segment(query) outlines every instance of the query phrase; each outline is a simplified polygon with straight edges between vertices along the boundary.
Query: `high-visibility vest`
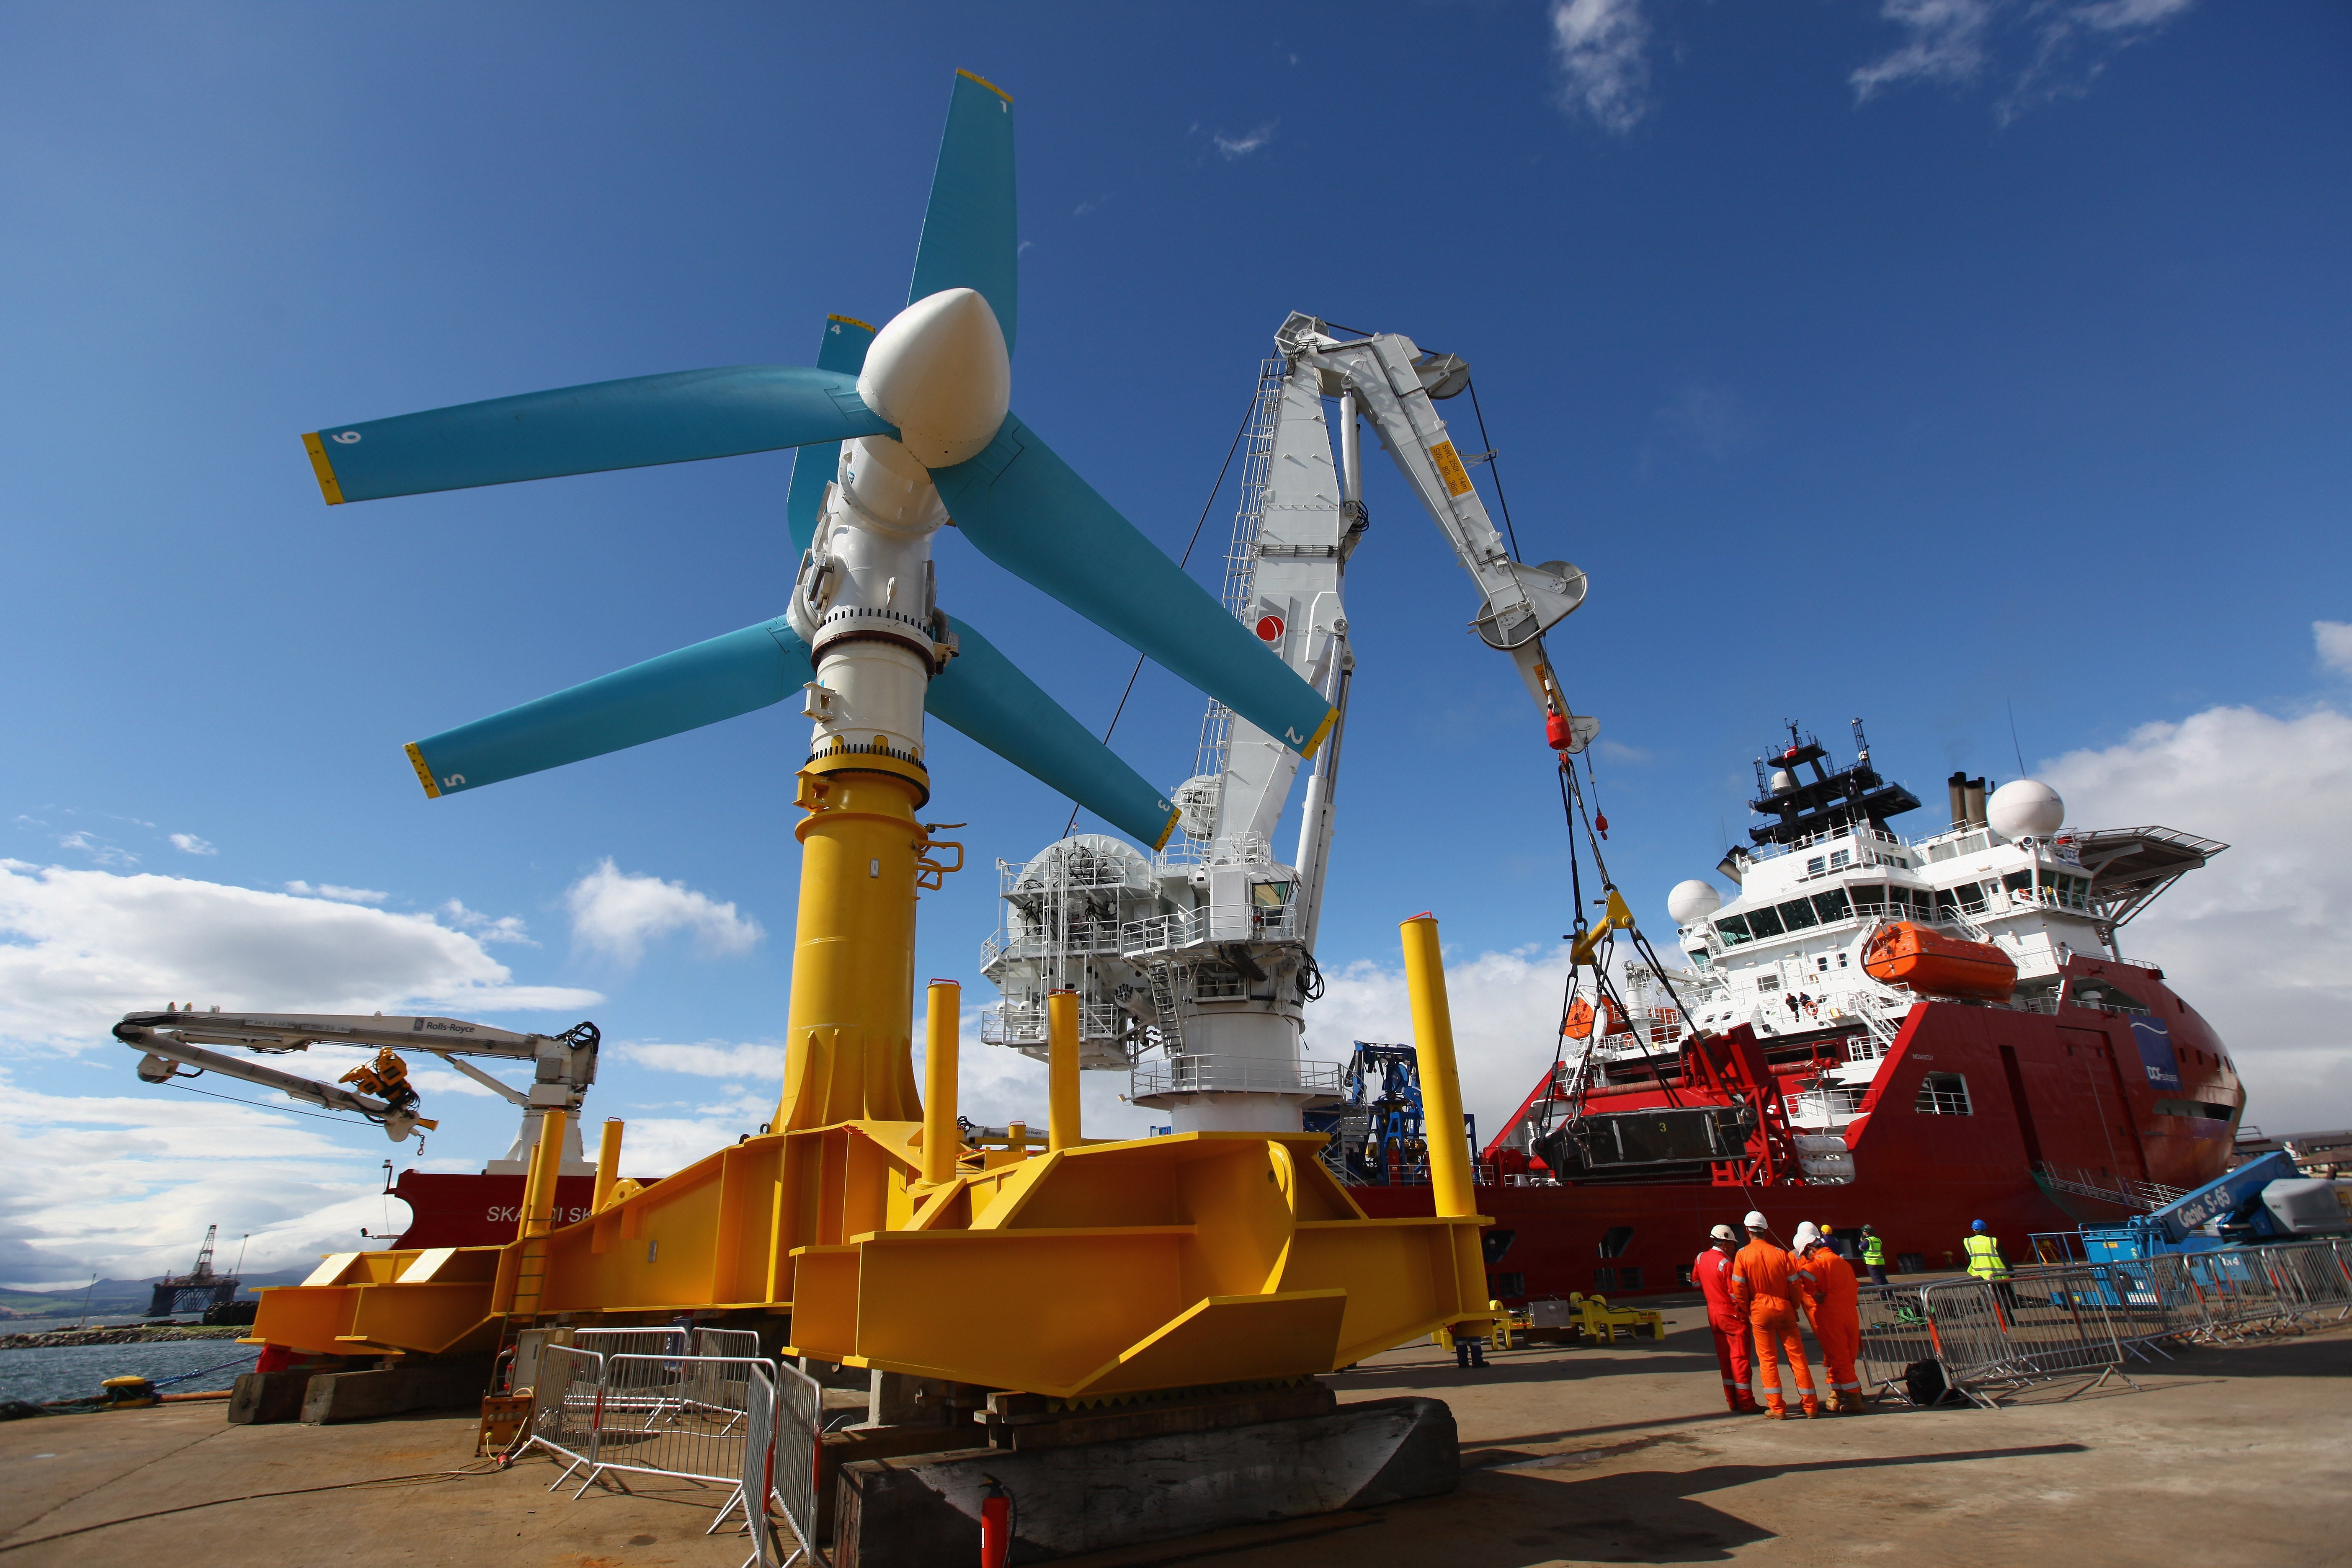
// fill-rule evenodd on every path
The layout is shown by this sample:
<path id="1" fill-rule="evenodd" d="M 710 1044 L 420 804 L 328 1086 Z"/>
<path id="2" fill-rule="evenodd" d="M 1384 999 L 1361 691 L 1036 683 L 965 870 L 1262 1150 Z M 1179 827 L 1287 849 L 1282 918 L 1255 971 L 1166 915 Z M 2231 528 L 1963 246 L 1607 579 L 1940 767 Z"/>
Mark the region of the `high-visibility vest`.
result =
<path id="1" fill-rule="evenodd" d="M 1863 1259 L 1866 1266 L 1884 1266 L 1885 1260 L 1883 1243 L 1879 1237 L 1874 1235 L 1864 1239 Z"/>
<path id="2" fill-rule="evenodd" d="M 2009 1272 L 2001 1258 L 1997 1238 L 1984 1233 L 1973 1233 L 1966 1238 L 1965 1246 L 1969 1259 L 1968 1273 L 1973 1277 L 1988 1279 L 2006 1279 Z"/>

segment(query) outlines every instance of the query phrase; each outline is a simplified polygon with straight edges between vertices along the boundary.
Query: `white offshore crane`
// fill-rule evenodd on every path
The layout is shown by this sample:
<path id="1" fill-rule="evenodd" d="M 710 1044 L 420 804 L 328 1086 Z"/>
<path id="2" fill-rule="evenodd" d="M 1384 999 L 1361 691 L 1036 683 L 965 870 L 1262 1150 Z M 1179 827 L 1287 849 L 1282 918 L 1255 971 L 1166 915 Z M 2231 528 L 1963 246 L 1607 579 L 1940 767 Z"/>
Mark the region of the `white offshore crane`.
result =
<path id="1" fill-rule="evenodd" d="M 428 1054 L 523 1110 L 518 1136 L 504 1158 L 488 1163 L 485 1174 L 523 1174 L 551 1110 L 565 1120 L 562 1175 L 593 1175 L 594 1167 L 583 1160 L 577 1116 L 594 1076 L 601 1031 L 586 1021 L 555 1036 L 518 1033 L 448 1017 L 201 1012 L 191 1006 L 128 1014 L 111 1031 L 120 1041 L 142 1053 L 137 1075 L 152 1084 L 209 1071 L 277 1089 L 299 1101 L 358 1115 L 382 1127 L 394 1143 L 438 1124 L 419 1115 L 420 1096 L 411 1085 L 402 1050 Z M 254 1058 L 276 1058 L 306 1051 L 313 1045 L 375 1049 L 375 1056 L 331 1083 L 279 1069 Z M 470 1056 L 531 1063 L 532 1082 L 519 1089 L 463 1059 Z M 252 1055 L 228 1056 L 205 1046 L 235 1047 Z"/>
<path id="2" fill-rule="evenodd" d="M 1545 717 L 1548 742 L 1563 752 L 1580 752 L 1598 731 L 1595 721 L 1570 713 L 1545 652 L 1542 635 L 1582 603 L 1586 576 L 1566 562 L 1516 562 L 1467 473 L 1494 454 L 1461 455 L 1433 405 L 1467 387 L 1469 368 L 1454 355 L 1424 353 L 1402 334 L 1344 335 L 1316 318 L 1295 312 L 1276 334 L 1276 353 L 1264 363 L 1224 580 L 1223 605 L 1333 707 L 1339 718 L 1307 775 L 1297 847 L 1290 864 L 1276 860 L 1271 842 L 1302 761 L 1296 751 L 1213 700 L 1206 711 L 1194 775 L 1175 790 L 1180 835 L 1155 858 L 1106 835 L 1066 836 L 1022 866 L 1000 861 L 1003 922 L 983 949 L 982 970 L 1003 994 L 984 1015 L 983 1039 L 1041 1058 L 1046 1053 L 1045 994 L 1066 987 L 1079 993 L 1082 1065 L 1131 1070 L 1130 1100 L 1169 1113 L 1175 1131 L 1297 1131 L 1300 1108 L 1338 1091 L 1337 1068 L 1301 1061 L 1303 1007 L 1322 987 L 1313 953 L 1336 813 L 1336 790 L 1353 664 L 1344 598 L 1345 568 L 1367 529 L 1358 426 L 1368 423 L 1472 579 L 1479 605 L 1469 629 L 1513 660 Z M 1337 458 L 1326 400 L 1337 402 Z"/>

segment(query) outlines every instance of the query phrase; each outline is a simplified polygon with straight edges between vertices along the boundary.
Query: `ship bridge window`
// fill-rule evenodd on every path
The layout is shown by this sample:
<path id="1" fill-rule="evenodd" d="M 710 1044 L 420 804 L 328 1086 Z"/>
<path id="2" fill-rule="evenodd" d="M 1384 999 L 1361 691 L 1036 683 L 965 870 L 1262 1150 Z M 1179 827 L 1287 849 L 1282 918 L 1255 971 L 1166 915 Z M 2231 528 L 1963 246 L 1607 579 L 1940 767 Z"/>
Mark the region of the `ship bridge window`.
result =
<path id="1" fill-rule="evenodd" d="M 1748 917 L 1738 915 L 1720 916 L 1716 923 L 1717 931 L 1727 945 L 1735 946 L 1752 941 Z"/>
<path id="2" fill-rule="evenodd" d="M 1959 1074 L 1931 1072 L 1924 1076 L 1914 1109 L 1918 1114 L 1956 1115 L 1972 1115 L 1972 1110 L 1964 1076 Z"/>
<path id="3" fill-rule="evenodd" d="M 1810 899 L 1800 899 L 1775 906 L 1780 920 L 1787 931 L 1792 931 L 1812 927 L 1819 922 Z"/>
<path id="4" fill-rule="evenodd" d="M 1828 924 L 1851 918 L 1853 911 L 1846 890 L 1840 889 L 1814 895 L 1811 900 L 1821 923 Z"/>
<path id="5" fill-rule="evenodd" d="M 1289 901 L 1290 884 L 1278 882 L 1260 882 L 1252 885 L 1251 892 L 1254 904 L 1264 909 L 1280 909 Z"/>
<path id="6" fill-rule="evenodd" d="M 1773 907 L 1769 906 L 1752 910 L 1748 918 L 1752 935 L 1759 941 L 1784 934 L 1784 929 L 1780 915 Z"/>

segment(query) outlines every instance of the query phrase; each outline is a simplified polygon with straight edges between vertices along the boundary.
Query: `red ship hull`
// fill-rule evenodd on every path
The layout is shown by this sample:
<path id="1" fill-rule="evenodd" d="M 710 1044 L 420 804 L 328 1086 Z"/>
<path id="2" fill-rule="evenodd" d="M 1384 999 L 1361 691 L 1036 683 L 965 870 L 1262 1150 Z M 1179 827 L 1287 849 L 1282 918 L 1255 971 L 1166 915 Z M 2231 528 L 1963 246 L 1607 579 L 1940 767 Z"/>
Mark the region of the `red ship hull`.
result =
<path id="1" fill-rule="evenodd" d="M 1784 1240 L 1806 1219 L 1848 1235 L 1868 1223 L 1884 1243 L 1890 1265 L 1931 1271 L 1957 1267 L 1972 1221 L 1983 1219 L 2013 1263 L 2032 1257 L 2032 1235 L 2116 1221 L 2134 1209 L 2074 1190 L 2107 1183 L 2193 1189 L 2225 1170 L 2243 1099 L 2234 1070 L 2212 1029 L 2147 967 L 2074 959 L 2068 975 L 2136 998 L 2146 1013 L 2062 1005 L 2053 1015 L 1938 1000 L 1915 1005 L 1843 1135 L 1853 1158 L 1853 1179 L 1838 1184 L 1790 1177 L 1769 1185 L 1696 1178 L 1553 1181 L 1503 1135 L 1485 1153 L 1500 1181 L 1478 1187 L 1479 1212 L 1496 1220 L 1487 1246 L 1490 1290 L 1507 1302 L 1580 1292 L 1635 1294 L 1686 1289 L 1687 1270 L 1715 1224 L 1738 1225 L 1749 1208 L 1761 1210 Z M 1867 1036 L 1823 1032 L 1768 1042 L 1771 1072 L 1790 1092 L 1867 1045 Z M 1585 1107 L 1591 1113 L 1696 1102 L 1696 1087 L 1675 1083 L 1674 1095 L 1655 1078 L 1592 1091 Z M 1349 1192 L 1372 1216 L 1428 1215 L 1428 1187 L 1367 1185 Z"/>
<path id="2" fill-rule="evenodd" d="M 391 1194 L 410 1206 L 411 1224 L 391 1246 L 396 1249 L 493 1246 L 516 1240 L 526 1179 L 519 1174 L 425 1173 L 412 1169 L 402 1173 Z M 554 1222 L 559 1227 L 586 1219 L 592 1212 L 595 1179 L 592 1176 L 558 1177 Z"/>

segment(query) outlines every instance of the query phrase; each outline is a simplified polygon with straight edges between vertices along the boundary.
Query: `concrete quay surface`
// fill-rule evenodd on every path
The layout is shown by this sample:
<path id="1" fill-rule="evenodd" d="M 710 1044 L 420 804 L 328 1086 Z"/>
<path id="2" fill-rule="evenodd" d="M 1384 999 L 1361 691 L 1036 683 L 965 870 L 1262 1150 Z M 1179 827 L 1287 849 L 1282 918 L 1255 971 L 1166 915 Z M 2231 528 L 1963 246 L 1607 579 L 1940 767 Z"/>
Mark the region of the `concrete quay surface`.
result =
<path id="1" fill-rule="evenodd" d="M 1244 1568 L 1522 1568 L 1572 1563 L 2027 1564 L 2352 1568 L 2352 1328 L 2187 1352 L 2090 1392 L 2078 1378 L 2031 1391 L 1996 1413 L 1963 1407 L 1775 1423 L 1722 1414 L 1716 1364 L 1696 1310 L 1675 1308 L 1665 1341 L 1498 1352 L 1483 1371 L 1458 1372 L 1448 1352 L 1406 1346 L 1330 1379 L 1342 1402 L 1426 1394 L 1448 1401 L 1461 1430 L 1465 1480 L 1453 1496 L 1063 1561 L 1087 1568 L 1207 1561 Z M 343 1426 L 226 1426 L 217 1403 L 0 1423 L 0 1568 L 81 1568 L 93 1562 L 170 1561 L 176 1568 L 499 1563 L 502 1568 L 739 1568 L 747 1545 L 731 1529 L 704 1536 L 726 1489 L 632 1475 L 629 1493 L 548 1491 L 559 1470 L 541 1457 L 494 1473 L 471 1459 L 472 1417 L 422 1414 Z"/>

